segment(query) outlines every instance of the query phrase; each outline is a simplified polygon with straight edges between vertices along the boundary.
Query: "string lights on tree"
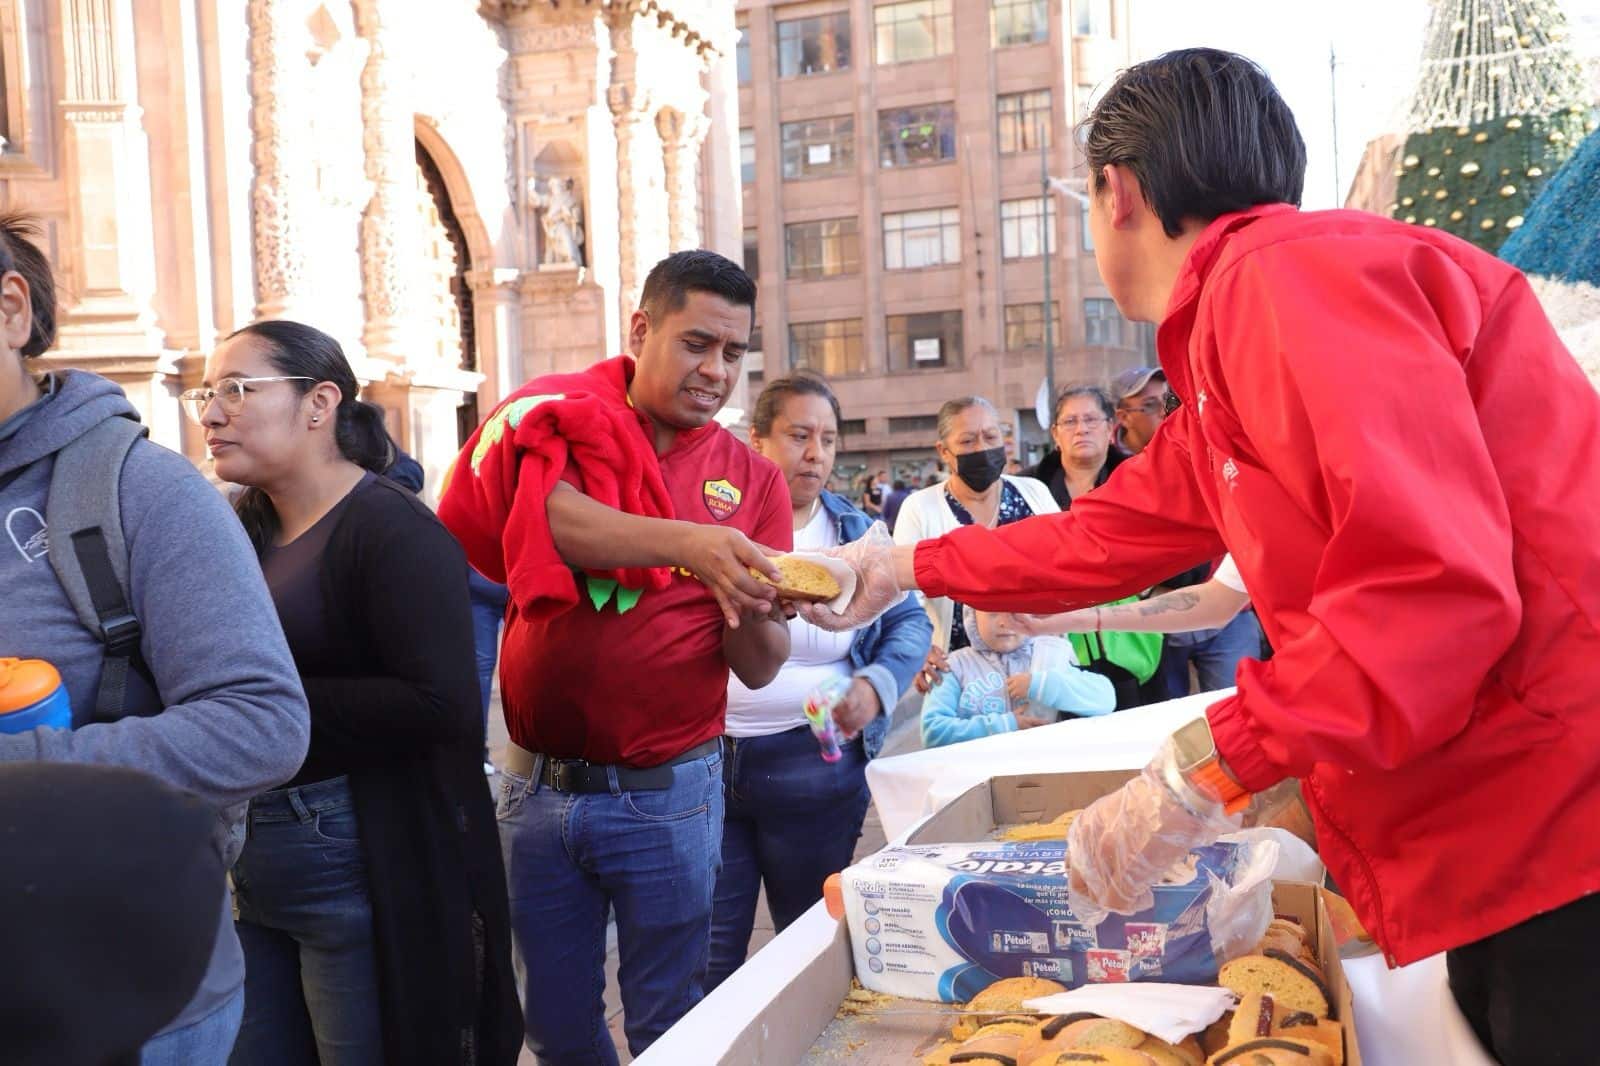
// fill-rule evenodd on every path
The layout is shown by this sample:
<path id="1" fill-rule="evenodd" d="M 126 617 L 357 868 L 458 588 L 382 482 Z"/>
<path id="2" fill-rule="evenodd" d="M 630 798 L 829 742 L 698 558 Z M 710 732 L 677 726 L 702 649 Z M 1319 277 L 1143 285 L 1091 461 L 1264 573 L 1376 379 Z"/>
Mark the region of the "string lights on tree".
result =
<path id="1" fill-rule="evenodd" d="M 1493 252 L 1518 225 L 1539 188 L 1595 125 L 1583 69 L 1569 45 L 1566 19 L 1558 0 L 1432 0 L 1421 76 L 1408 113 L 1408 135 L 1396 173 L 1399 180 L 1391 214 L 1405 221 L 1444 229 Z"/>

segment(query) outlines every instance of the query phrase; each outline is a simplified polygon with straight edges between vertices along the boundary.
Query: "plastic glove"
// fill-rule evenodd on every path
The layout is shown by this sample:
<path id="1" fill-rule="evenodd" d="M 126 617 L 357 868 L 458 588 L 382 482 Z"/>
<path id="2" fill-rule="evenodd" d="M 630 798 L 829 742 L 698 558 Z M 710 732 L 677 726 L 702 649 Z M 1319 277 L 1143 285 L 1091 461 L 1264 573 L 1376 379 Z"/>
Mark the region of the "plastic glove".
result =
<path id="1" fill-rule="evenodd" d="M 1178 771 L 1174 745 L 1169 737 L 1149 766 L 1118 790 L 1094 802 L 1075 819 L 1068 833 L 1069 903 L 1078 919 L 1092 927 L 1110 912 L 1128 915 L 1149 909 L 1155 903 L 1152 888 L 1194 848 L 1214 842 L 1221 835 L 1239 828 L 1241 818 L 1225 814 L 1221 803 L 1184 782 Z"/>
<path id="2" fill-rule="evenodd" d="M 821 629 L 832 631 L 848 631 L 864 626 L 900 602 L 907 593 L 896 583 L 893 561 L 894 542 L 883 522 L 875 522 L 860 538 L 836 548 L 825 549 L 822 553 L 839 559 L 856 571 L 857 581 L 854 593 L 842 612 L 835 612 L 826 603 L 797 603 L 796 608 L 801 617 Z"/>

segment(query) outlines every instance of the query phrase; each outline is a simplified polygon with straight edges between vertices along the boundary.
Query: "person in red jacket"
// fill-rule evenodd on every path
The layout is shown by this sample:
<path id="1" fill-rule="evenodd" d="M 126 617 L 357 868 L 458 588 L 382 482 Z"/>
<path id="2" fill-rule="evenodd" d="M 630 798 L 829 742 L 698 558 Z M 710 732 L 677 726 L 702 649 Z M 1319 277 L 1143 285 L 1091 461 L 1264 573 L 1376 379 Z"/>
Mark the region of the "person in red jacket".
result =
<path id="1" fill-rule="evenodd" d="M 1132 912 L 1173 859 L 1234 825 L 1247 797 L 1289 777 L 1301 778 L 1326 864 L 1393 966 L 1445 950 L 1452 992 L 1482 1041 L 1503 1063 L 1592 1062 L 1599 1028 L 1588 1002 L 1600 975 L 1600 571 L 1600 400 L 1555 334 L 1519 272 L 1446 234 L 1353 211 L 1298 212 L 1306 156 L 1291 113 L 1263 71 L 1240 55 L 1200 48 L 1170 53 L 1124 72 L 1087 120 L 1091 228 L 1101 275 L 1127 318 L 1158 323 L 1159 360 L 1182 405 L 1119 474 L 1063 512 L 994 530 L 972 527 L 905 549 L 840 548 L 864 580 L 843 617 L 808 606 L 813 622 L 852 625 L 909 587 L 986 608 L 1045 612 L 1109 601 L 1226 549 L 1232 551 L 1277 654 L 1241 664 L 1236 691 L 1168 741 L 1145 772 L 1080 816 L 1069 835 L 1072 893 L 1085 910 Z M 1526 447 L 1528 417 L 1537 410 L 1547 448 Z"/>

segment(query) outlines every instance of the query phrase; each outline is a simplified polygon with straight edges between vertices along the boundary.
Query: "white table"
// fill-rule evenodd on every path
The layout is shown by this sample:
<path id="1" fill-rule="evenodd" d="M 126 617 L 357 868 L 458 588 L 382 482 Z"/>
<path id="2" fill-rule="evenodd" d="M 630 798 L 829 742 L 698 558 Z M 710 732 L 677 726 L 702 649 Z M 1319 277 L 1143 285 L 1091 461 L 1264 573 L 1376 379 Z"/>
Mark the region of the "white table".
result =
<path id="1" fill-rule="evenodd" d="M 866 774 L 884 830 L 891 842 L 900 842 L 922 819 L 977 784 L 996 776 L 1029 773 L 1136 769 L 1146 764 L 1164 738 L 1229 691 L 1199 695 L 1098 718 L 1082 719 L 872 761 Z M 1343 963 L 1355 1002 L 1356 1026 L 1365 1066 L 1414 1066 L 1449 1063 L 1453 1066 L 1495 1066 L 1484 1053 L 1448 991 L 1442 954 L 1391 971 L 1379 954 Z"/>

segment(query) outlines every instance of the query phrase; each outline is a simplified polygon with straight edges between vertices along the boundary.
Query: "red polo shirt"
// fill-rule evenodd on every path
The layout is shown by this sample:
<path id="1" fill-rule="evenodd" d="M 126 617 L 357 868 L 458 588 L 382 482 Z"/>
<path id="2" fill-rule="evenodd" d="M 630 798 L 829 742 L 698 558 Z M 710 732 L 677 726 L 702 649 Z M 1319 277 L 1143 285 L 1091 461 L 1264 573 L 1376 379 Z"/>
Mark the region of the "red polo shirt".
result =
<path id="1" fill-rule="evenodd" d="M 729 670 L 721 648 L 725 623 L 713 595 L 699 580 L 680 569 L 666 591 L 646 591 L 632 608 L 621 613 L 614 597 L 597 610 L 582 578 L 579 605 L 551 619 L 520 618 L 513 603 L 507 620 L 501 664 L 502 698 L 510 738 L 525 749 L 558 757 L 638 767 L 656 766 L 723 732 Z M 737 528 L 756 542 L 781 551 L 792 548 L 792 514 L 787 487 L 778 468 L 714 423 L 701 429 L 682 432 L 659 461 L 678 519 Z M 642 432 L 650 433 L 647 421 L 639 415 Z"/>

